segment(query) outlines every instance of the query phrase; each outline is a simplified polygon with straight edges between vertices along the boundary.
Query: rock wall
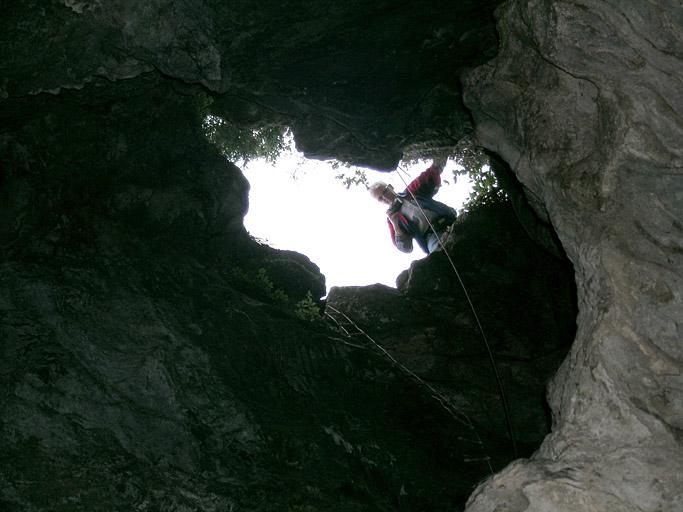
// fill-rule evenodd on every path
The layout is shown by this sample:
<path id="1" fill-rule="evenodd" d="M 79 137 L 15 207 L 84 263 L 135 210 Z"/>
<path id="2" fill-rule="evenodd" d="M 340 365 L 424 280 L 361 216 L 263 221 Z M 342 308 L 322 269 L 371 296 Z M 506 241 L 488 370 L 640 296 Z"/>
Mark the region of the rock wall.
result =
<path id="1" fill-rule="evenodd" d="M 345 341 L 330 325 L 297 316 L 297 307 L 308 291 L 316 298 L 324 293 L 324 278 L 307 257 L 262 246 L 248 238 L 241 223 L 247 204 L 248 185 L 237 168 L 220 157 L 203 136 L 197 102 L 204 97 L 195 88 L 150 75 L 121 82 L 95 84 L 93 90 L 14 100 L 4 111 L 2 196 L 0 290 L 0 508 L 4 511 L 216 510 L 339 511 L 410 509 L 440 510 L 452 503 L 463 504 L 486 467 L 479 461 L 463 465 L 462 453 L 481 455 L 454 434 L 451 418 L 430 397 L 382 358 Z"/>
<path id="2" fill-rule="evenodd" d="M 529 461 L 517 462 L 482 487 L 471 499 L 468 509 L 473 512 L 499 510 L 504 502 L 509 511 L 629 510 L 675 511 L 683 509 L 683 407 L 682 346 L 683 293 L 683 159 L 682 43 L 683 31 L 680 2 L 598 2 L 509 1 L 497 13 L 502 48 L 497 58 L 470 73 L 465 80 L 465 102 L 473 111 L 478 136 L 484 145 L 504 158 L 525 186 L 541 199 L 576 270 L 579 302 L 578 335 L 572 350 L 548 392 L 553 414 L 553 432 Z"/>
<path id="3" fill-rule="evenodd" d="M 549 391 L 554 428 L 537 452 L 488 480 L 470 499 L 469 510 L 551 511 L 580 510 L 676 511 L 682 509 L 681 250 L 681 5 L 677 1 L 509 0 L 498 12 L 500 51 L 497 40 L 491 13 L 500 1 L 354 2 L 235 2 L 163 0 L 147 2 L 27 1 L 6 9 L 0 23 L 0 345 L 0 506 L 5 510 L 444 510 L 461 508 L 476 482 L 507 461 L 509 449 L 496 408 L 476 407 L 476 425 L 490 420 L 487 455 L 457 428 L 452 414 L 384 358 L 326 324 L 298 319 L 295 308 L 307 291 L 319 296 L 324 280 L 308 258 L 259 246 L 242 229 L 248 186 L 236 167 L 222 160 L 201 135 L 201 116 L 209 111 L 246 123 L 287 122 L 305 153 L 388 169 L 410 145 L 448 145 L 472 131 L 515 172 L 538 216 L 551 222 L 574 267 L 578 293 L 578 334 Z M 505 376 L 514 394 L 541 387 L 549 366 L 531 361 L 514 365 L 508 349 L 521 339 L 526 350 L 547 331 L 562 344 L 548 317 L 556 311 L 552 300 L 527 336 L 502 325 Z M 419 325 L 407 340 L 385 336 L 394 354 L 416 363 L 424 380 L 467 373 L 465 363 L 423 350 L 438 338 Z M 370 290 L 370 296 L 404 308 L 453 285 L 437 256 L 402 278 L 402 291 Z M 532 436 L 519 439 L 525 456 L 545 432 L 542 417 L 527 401 L 522 404 Z M 499 269 L 507 253 L 495 249 L 482 260 L 464 262 L 464 268 Z M 462 303 L 441 311 L 443 322 L 465 331 Z M 495 404 L 495 390 L 475 387 L 466 402 Z M 475 273 L 469 280 L 486 284 L 483 298 L 498 291 Z M 456 404 L 462 391 L 439 387 Z M 510 320 L 509 309 L 483 314 Z M 532 297 L 555 296 L 541 285 Z"/>
<path id="4" fill-rule="evenodd" d="M 207 103 L 231 113 L 247 105 L 267 105 L 262 120 L 271 121 L 274 105 L 290 102 L 299 139 L 313 120 L 364 112 L 328 135 L 306 146 L 334 148 L 333 142 L 371 136 L 381 148 L 369 152 L 367 143 L 338 144 L 340 156 L 391 162 L 405 143 L 429 124 L 432 109 L 415 115 L 450 86 L 433 88 L 447 74 L 445 68 L 425 82 L 404 79 L 434 69 L 434 60 L 424 69 L 416 61 L 392 74 L 396 57 L 388 49 L 376 76 L 383 92 L 368 96 L 377 82 L 361 79 L 382 41 L 391 40 L 401 52 L 438 55 L 459 39 L 482 43 L 453 24 L 453 12 L 437 18 L 443 33 L 428 24 L 418 33 L 402 29 L 413 22 L 406 13 L 389 16 L 386 5 L 350 5 L 344 18 L 320 15 L 318 8 L 302 3 L 286 13 L 278 2 L 248 16 L 250 5 L 236 6 L 234 13 L 219 5 L 158 2 L 143 5 L 60 2 L 42 4 L 28 2 L 7 13 L 1 23 L 8 44 L 1 49 L 0 154 L 0 507 L 3 511 L 190 510 L 435 510 L 462 506 L 478 481 L 491 471 L 480 448 L 454 428 L 454 420 L 427 392 L 377 354 L 345 339 L 331 325 L 300 319 L 297 308 L 307 292 L 321 297 L 325 279 L 306 257 L 261 246 L 247 236 L 241 222 L 247 207 L 248 185 L 236 166 L 224 161 L 205 139 L 200 126 Z M 339 23 L 352 44 L 335 63 L 352 88 L 344 93 L 312 79 L 321 59 L 328 51 L 319 39 L 332 36 L 331 46 L 339 45 Z M 420 6 L 418 20 L 443 12 L 447 5 L 435 3 L 432 9 Z M 371 26 L 379 32 L 371 46 L 354 36 Z M 467 123 L 462 109 L 448 118 L 460 132 Z M 293 62 L 298 54 L 303 68 L 291 74 L 276 63 Z M 305 6 L 313 13 L 298 26 L 292 21 Z M 397 97 L 390 105 L 376 103 L 390 88 Z M 461 55 L 466 63 L 484 61 L 478 51 Z M 364 131 L 368 121 L 398 130 Z M 381 111 L 402 121 L 383 122 Z M 283 84 L 276 74 L 301 83 Z M 490 20 L 480 21 L 493 34 Z M 269 97 L 258 86 L 271 88 Z"/>
<path id="5" fill-rule="evenodd" d="M 461 1 L 455 6 L 447 0 L 432 0 L 422 3 L 358 0 L 336 4 L 303 0 L 267 1 L 256 6 L 251 2 L 159 0 L 142 5 L 126 0 L 103 3 L 98 0 L 40 2 L 31 0 L 10 8 L 0 23 L 6 43 L 0 63 L 0 99 L 9 100 L 46 93 L 52 95 L 64 90 L 89 90 L 98 79 L 117 81 L 148 75 L 159 75 L 200 86 L 217 98 L 212 111 L 240 123 L 281 122 L 291 126 L 300 149 L 311 157 L 339 159 L 377 168 L 394 169 L 405 147 L 418 143 L 454 144 L 464 134 L 472 131 L 470 116 L 463 106 L 458 71 L 479 64 L 496 54 L 497 40 L 491 12 L 502 0 Z"/>
<path id="6" fill-rule="evenodd" d="M 480 442 L 483 455 L 490 458 L 492 467 L 498 469 L 517 456 L 529 456 L 549 432 L 550 424 L 544 397 L 544 389 L 566 355 L 574 336 L 576 311 L 572 268 L 567 260 L 550 256 L 529 238 L 517 220 L 509 203 L 486 206 L 458 220 L 444 241 L 451 262 L 441 251 L 415 262 L 397 279 L 398 289 L 382 286 L 333 288 L 326 299 L 327 311 L 358 338 L 358 328 L 369 335 L 380 348 L 361 335 L 360 340 L 384 357 L 391 358 L 424 381 L 422 386 L 441 398 L 472 423 L 472 429 L 462 429 L 461 435 Z M 496 369 L 492 368 L 487 348 L 492 350 Z M 496 373 L 501 377 L 502 391 L 498 386 Z M 348 325 L 350 318 L 356 325 Z"/>
<path id="7" fill-rule="evenodd" d="M 321 296 L 325 279 L 306 257 L 261 246 L 249 238 L 240 224 L 247 206 L 247 183 L 237 168 L 220 157 L 201 135 L 198 104 L 204 97 L 191 87 L 151 76 L 100 87 L 94 95 L 75 91 L 27 99 L 22 109 L 3 111 L 12 124 L 2 135 L 3 158 L 0 287 L 0 501 L 2 511 L 184 510 L 338 511 L 461 509 L 478 481 L 513 458 L 491 377 L 462 302 L 452 299 L 453 281 L 438 257 L 413 269 L 403 292 L 383 293 L 380 303 L 402 317 L 395 341 L 418 347 L 406 363 L 446 392 L 448 407 L 366 343 L 345 336 L 335 324 L 296 315 L 305 293 Z M 467 256 L 468 279 L 477 298 L 490 306 L 482 310 L 505 358 L 504 376 L 518 403 L 513 418 L 519 449 L 528 454 L 548 431 L 541 391 L 572 337 L 573 318 L 570 271 L 532 245 L 507 208 L 483 222 L 460 225 L 457 238 L 465 238 L 465 249 L 451 249 Z M 518 305 L 523 287 L 526 320 L 505 325 L 513 317 L 500 301 Z M 412 325 L 408 313 L 417 303 L 426 314 Z M 438 368 L 424 367 L 424 360 L 438 361 Z M 399 341 L 407 329 L 411 339 Z"/>

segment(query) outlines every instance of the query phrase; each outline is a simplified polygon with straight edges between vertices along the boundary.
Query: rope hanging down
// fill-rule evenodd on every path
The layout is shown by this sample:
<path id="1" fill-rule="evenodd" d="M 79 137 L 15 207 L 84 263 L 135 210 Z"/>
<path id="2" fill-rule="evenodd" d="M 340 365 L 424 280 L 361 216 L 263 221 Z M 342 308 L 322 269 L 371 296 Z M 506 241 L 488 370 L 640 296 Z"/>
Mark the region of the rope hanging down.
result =
<path id="1" fill-rule="evenodd" d="M 427 388 L 433 398 L 459 423 L 465 426 L 471 430 L 476 438 L 476 440 L 470 441 L 479 445 L 484 455 L 483 457 L 469 458 L 465 459 L 466 462 L 485 461 L 492 476 L 494 473 L 490 457 L 485 454 L 483 442 L 474 424 L 467 414 L 451 405 L 450 400 L 445 396 L 407 367 L 401 363 L 343 312 L 328 304 L 326 308 L 341 316 L 361 334 L 380 350 L 380 352 L 402 371 L 410 376 L 421 385 Z M 333 316 L 326 312 L 325 314 L 349 337 L 351 337 L 349 331 L 340 324 Z"/>
<path id="2" fill-rule="evenodd" d="M 475 319 L 479 331 L 488 355 L 492 370 L 494 374 L 504 414 L 506 426 L 512 446 L 514 457 L 518 457 L 516 442 L 514 437 L 508 405 L 503 385 L 494 356 L 473 303 L 457 269 L 440 236 L 422 207 L 413 193 L 409 188 L 408 184 L 400 172 L 398 174 L 416 204 L 435 235 L 439 245 L 446 257 L 455 274 L 462 289 Z M 401 171 L 410 177 L 407 171 L 398 166 L 397 170 Z"/>

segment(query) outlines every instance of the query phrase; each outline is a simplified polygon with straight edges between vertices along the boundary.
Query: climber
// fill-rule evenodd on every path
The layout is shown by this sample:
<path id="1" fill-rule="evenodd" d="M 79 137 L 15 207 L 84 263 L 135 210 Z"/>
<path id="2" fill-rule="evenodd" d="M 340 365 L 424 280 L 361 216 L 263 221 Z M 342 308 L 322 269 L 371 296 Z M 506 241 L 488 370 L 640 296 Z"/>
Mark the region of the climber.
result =
<path id="1" fill-rule="evenodd" d="M 391 185 L 381 182 L 376 182 L 369 187 L 370 194 L 379 201 L 391 205 L 387 211 L 387 220 L 393 243 L 400 251 L 408 253 L 413 251 L 413 238 L 428 255 L 439 248 L 439 240 L 441 236 L 457 217 L 454 209 L 433 199 L 441 183 L 441 175 L 446 163 L 446 158 L 434 160 L 431 166 L 410 183 L 402 193 L 396 193 Z"/>

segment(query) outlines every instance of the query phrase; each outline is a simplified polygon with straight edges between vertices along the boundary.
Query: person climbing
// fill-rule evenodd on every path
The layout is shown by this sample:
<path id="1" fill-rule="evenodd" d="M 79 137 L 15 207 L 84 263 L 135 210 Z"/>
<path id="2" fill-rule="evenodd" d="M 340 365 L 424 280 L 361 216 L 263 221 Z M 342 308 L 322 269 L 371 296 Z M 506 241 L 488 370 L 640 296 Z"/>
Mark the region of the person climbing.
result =
<path id="1" fill-rule="evenodd" d="M 457 215 L 454 209 L 440 202 L 433 199 L 441 184 L 441 175 L 446 163 L 446 158 L 434 160 L 431 166 L 410 183 L 404 191 L 400 193 L 395 192 L 392 185 L 381 182 L 376 182 L 369 187 L 370 194 L 377 200 L 390 206 L 386 213 L 392 241 L 399 251 L 408 253 L 413 251 L 413 239 L 428 255 L 439 248 L 439 238 L 453 222 Z"/>

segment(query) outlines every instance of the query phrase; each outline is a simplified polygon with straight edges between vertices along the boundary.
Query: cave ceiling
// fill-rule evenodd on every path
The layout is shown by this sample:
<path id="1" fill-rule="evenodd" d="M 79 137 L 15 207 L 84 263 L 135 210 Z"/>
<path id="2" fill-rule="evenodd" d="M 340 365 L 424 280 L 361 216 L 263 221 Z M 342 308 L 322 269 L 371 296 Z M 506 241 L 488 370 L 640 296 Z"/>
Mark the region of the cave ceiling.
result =
<path id="1" fill-rule="evenodd" d="M 421 2 L 361 1 L 337 3 L 302 1 L 260 3 L 256 9 L 252 2 L 199 2 L 157 1 L 140 5 L 122 0 L 105 4 L 94 1 L 22 2 L 3 15 L 3 57 L 0 66 L 0 97 L 5 111 L 18 98 L 76 89 L 84 99 L 96 86 L 151 74 L 195 85 L 214 99 L 213 112 L 241 123 L 283 122 L 293 129 L 298 147 L 312 158 L 331 158 L 383 169 L 393 168 L 407 146 L 418 143 L 453 144 L 473 127 L 461 100 L 460 73 L 493 57 L 498 47 L 492 11 L 500 1 Z"/>

